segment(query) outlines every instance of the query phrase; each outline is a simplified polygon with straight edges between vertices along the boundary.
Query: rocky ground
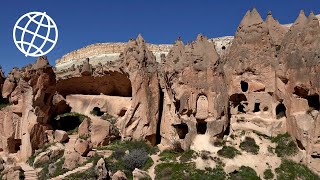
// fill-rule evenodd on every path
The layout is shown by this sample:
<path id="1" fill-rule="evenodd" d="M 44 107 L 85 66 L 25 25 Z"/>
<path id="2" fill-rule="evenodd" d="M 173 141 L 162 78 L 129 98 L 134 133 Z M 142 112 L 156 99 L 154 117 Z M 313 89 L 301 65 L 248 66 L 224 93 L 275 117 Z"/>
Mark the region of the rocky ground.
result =
<path id="1" fill-rule="evenodd" d="M 305 166 L 298 163 L 302 160 L 303 152 L 297 146 L 293 139 L 287 134 L 280 134 L 275 137 L 271 137 L 250 131 L 236 131 L 219 138 L 206 135 L 198 135 L 194 140 L 189 150 L 183 150 L 179 141 L 176 141 L 172 149 L 167 149 L 160 145 L 156 146 L 152 146 L 144 141 L 122 141 L 116 137 L 107 145 L 102 145 L 94 149 L 91 140 L 91 135 L 84 133 L 89 130 L 91 125 L 86 126 L 91 120 L 90 118 L 80 114 L 72 114 L 72 116 L 80 116 L 82 120 L 81 124 L 68 131 L 58 130 L 48 132 L 48 137 L 51 141 L 40 148 L 28 159 L 27 163 L 17 163 L 13 155 L 7 158 L 1 159 L 1 175 L 3 179 L 50 179 L 54 180 L 65 179 L 130 179 L 250 179 L 316 179 L 320 178 Z M 99 120 L 111 122 L 115 120 L 113 117 L 109 116 Z M 91 116 L 97 117 L 95 113 Z M 60 116 L 68 116 L 65 114 Z"/>

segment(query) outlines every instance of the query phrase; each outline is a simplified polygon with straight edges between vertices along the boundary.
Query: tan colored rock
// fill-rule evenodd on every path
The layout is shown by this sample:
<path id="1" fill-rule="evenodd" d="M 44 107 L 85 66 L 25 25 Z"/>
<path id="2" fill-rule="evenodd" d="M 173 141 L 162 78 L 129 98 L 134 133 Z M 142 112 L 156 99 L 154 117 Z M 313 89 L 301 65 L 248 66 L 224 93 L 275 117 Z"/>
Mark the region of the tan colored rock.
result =
<path id="1" fill-rule="evenodd" d="M 127 180 L 127 178 L 124 172 L 123 172 L 119 170 L 117 172 L 113 174 L 112 179 L 113 180 Z"/>
<path id="2" fill-rule="evenodd" d="M 87 119 L 85 119 L 79 126 L 78 130 L 78 134 L 80 137 L 83 136 L 89 136 L 90 130 L 91 120 Z"/>
<path id="3" fill-rule="evenodd" d="M 84 61 L 81 71 L 81 75 L 86 76 L 90 76 L 92 74 L 92 70 L 91 66 L 89 62 L 89 58 L 87 58 L 86 61 Z"/>
<path id="4" fill-rule="evenodd" d="M 79 138 L 76 142 L 75 144 L 75 148 L 74 146 L 75 151 L 79 153 L 81 156 L 85 156 L 90 150 L 90 148 L 89 143 L 85 140 Z"/>
<path id="5" fill-rule="evenodd" d="M 61 143 L 66 142 L 69 138 L 67 132 L 66 132 L 62 130 L 55 130 L 54 134 L 55 140 L 55 142 L 57 142 Z"/>
<path id="6" fill-rule="evenodd" d="M 148 172 L 141 170 L 137 168 L 136 167 L 132 173 L 133 177 L 133 180 L 137 180 L 149 178 L 151 177 L 149 175 Z"/>
<path id="7" fill-rule="evenodd" d="M 52 130 L 46 130 L 45 133 L 47 136 L 48 141 L 49 143 L 53 143 L 54 141 L 54 131 Z"/>
<path id="8" fill-rule="evenodd" d="M 110 122 L 103 120 L 92 120 L 90 135 L 90 139 L 93 145 L 96 146 L 101 146 L 109 144 L 110 136 L 110 129 L 111 125 Z"/>
<path id="9" fill-rule="evenodd" d="M 108 178 L 109 176 L 107 168 L 105 162 L 103 158 L 101 158 L 97 163 L 95 167 L 95 170 L 98 175 L 98 180 L 103 180 Z"/>
<path id="10" fill-rule="evenodd" d="M 66 156 L 65 157 L 64 155 L 65 159 L 63 167 L 64 168 L 71 170 L 79 166 L 80 162 L 80 158 L 81 158 L 80 154 L 76 152 L 73 152 L 71 153 Z"/>

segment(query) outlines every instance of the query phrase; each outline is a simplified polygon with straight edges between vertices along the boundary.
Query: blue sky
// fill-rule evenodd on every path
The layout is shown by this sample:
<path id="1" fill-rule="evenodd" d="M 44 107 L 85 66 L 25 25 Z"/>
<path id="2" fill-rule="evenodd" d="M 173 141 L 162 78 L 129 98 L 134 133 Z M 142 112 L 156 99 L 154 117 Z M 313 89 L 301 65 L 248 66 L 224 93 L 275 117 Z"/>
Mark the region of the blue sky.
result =
<path id="1" fill-rule="evenodd" d="M 35 11 L 45 12 L 52 17 L 58 26 L 59 32 L 59 39 L 55 48 L 47 55 L 52 65 L 54 65 L 55 60 L 65 54 L 73 50 L 78 49 L 87 45 L 100 42 L 125 42 L 141 33 L 147 42 L 158 44 L 163 43 L 173 43 L 180 35 L 184 42 L 194 40 L 199 32 L 209 37 L 216 37 L 228 35 L 234 35 L 237 27 L 246 11 L 255 7 L 257 8 L 263 18 L 265 18 L 269 10 L 273 11 L 273 16 L 279 20 L 282 24 L 293 22 L 299 13 L 300 9 L 305 10 L 307 14 L 311 11 L 319 15 L 320 11 L 320 0 L 314 0 L 223 0 L 219 1 L 207 0 L 129 0 L 89 0 L 47 0 L 43 1 L 35 0 L 1 0 L 0 11 L 0 63 L 6 73 L 10 71 L 13 66 L 20 67 L 34 62 L 37 58 L 26 57 L 16 48 L 12 39 L 12 30 L 16 21 L 24 14 L 28 12 Z"/>

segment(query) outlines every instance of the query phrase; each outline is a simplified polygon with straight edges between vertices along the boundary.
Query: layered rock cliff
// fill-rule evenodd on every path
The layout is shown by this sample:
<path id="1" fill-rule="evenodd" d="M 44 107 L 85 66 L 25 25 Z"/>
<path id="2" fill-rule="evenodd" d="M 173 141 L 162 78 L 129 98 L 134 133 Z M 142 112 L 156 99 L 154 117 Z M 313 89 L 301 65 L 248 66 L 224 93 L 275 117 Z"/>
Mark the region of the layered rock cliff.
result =
<path id="1" fill-rule="evenodd" d="M 201 34 L 191 43 L 185 45 L 179 37 L 173 46 L 154 46 L 146 43 L 141 35 L 118 46 L 107 44 L 101 44 L 70 53 L 57 62 L 57 67 L 55 73 L 45 57 L 41 57 L 33 64 L 20 69 L 13 69 L 5 79 L 2 72 L 0 79 L 2 94 L 1 102 L 10 104 L 0 110 L 0 150 L 6 153 L 17 153 L 20 160 L 25 161 L 39 147 L 57 137 L 51 138 L 52 130 L 62 137 L 59 129 L 71 126 L 66 120 L 70 113 L 78 113 L 84 115 L 86 120 L 79 122 L 79 134 L 86 136 L 85 140 L 69 141 L 71 149 L 63 153 L 66 159 L 76 156 L 78 165 L 82 156 L 87 154 L 90 148 L 107 145 L 119 136 L 122 140 L 144 140 L 153 145 L 159 145 L 162 149 L 179 147 L 184 150 L 196 149 L 199 144 L 194 142 L 200 139 L 202 143 L 210 144 L 212 139 L 229 139 L 240 132 L 254 132 L 264 136 L 271 137 L 288 132 L 292 137 L 299 148 L 300 156 L 295 158 L 308 166 L 316 173 L 320 174 L 320 132 L 318 126 L 320 126 L 320 27 L 318 18 L 312 13 L 307 17 L 302 11 L 291 27 L 286 28 L 273 18 L 270 12 L 264 21 L 255 8 L 246 13 L 233 37 L 211 40 Z M 109 57 L 98 55 L 117 53 L 111 61 Z M 75 166 L 71 160 L 64 164 L 67 168 Z M 155 52 L 160 53 L 165 52 L 158 61 Z M 115 118 L 111 121 L 106 121 L 110 116 Z M 58 142 L 66 141 L 63 137 Z"/>

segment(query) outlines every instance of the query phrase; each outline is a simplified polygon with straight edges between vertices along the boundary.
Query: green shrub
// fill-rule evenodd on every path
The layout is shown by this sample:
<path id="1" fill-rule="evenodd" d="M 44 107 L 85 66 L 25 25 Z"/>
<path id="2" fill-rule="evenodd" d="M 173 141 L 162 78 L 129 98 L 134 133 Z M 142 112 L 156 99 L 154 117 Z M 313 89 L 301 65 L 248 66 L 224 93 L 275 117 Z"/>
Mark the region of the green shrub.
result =
<path id="1" fill-rule="evenodd" d="M 282 157 L 291 156 L 297 154 L 298 150 L 298 149 L 295 143 L 292 139 L 290 135 L 287 133 L 283 134 L 280 134 L 275 137 L 274 137 L 270 140 L 274 143 L 277 143 L 275 150 L 275 154 L 276 153 L 278 157 Z"/>
<path id="2" fill-rule="evenodd" d="M 63 163 L 64 165 L 65 159 L 63 158 L 61 158 L 59 162 L 58 160 L 55 165 L 56 165 L 56 168 L 52 176 L 53 177 L 55 177 L 63 174 L 67 172 L 68 170 L 63 168 Z"/>
<path id="3" fill-rule="evenodd" d="M 139 168 L 140 169 L 146 162 L 148 158 L 148 154 L 146 150 L 144 149 L 133 149 L 135 150 L 131 150 L 128 154 L 125 155 L 123 159 L 125 167 L 129 170 L 133 171 L 135 168 Z"/>
<path id="4" fill-rule="evenodd" d="M 166 150 L 162 151 L 159 155 L 161 161 L 176 161 L 178 156 L 179 156 L 179 153 L 176 152 L 172 150 Z"/>
<path id="5" fill-rule="evenodd" d="M 275 169 L 276 175 L 277 175 L 277 179 L 286 180 L 304 179 L 305 180 L 313 180 L 320 179 L 320 177 L 315 174 L 304 165 L 293 162 L 294 161 L 284 159 L 279 167 Z"/>
<path id="6" fill-rule="evenodd" d="M 150 170 L 150 168 L 154 163 L 154 162 L 151 157 L 148 157 L 147 161 L 145 162 L 142 168 L 142 170 L 147 171 L 149 168 Z"/>
<path id="7" fill-rule="evenodd" d="M 220 139 L 216 139 L 213 143 L 214 146 L 217 147 L 221 147 L 225 145 L 226 143 L 224 140 Z"/>
<path id="8" fill-rule="evenodd" d="M 267 149 L 269 153 L 275 154 L 274 153 L 274 148 L 272 146 L 268 145 Z"/>
<path id="9" fill-rule="evenodd" d="M 231 146 L 223 146 L 223 148 L 218 151 L 217 154 L 220 156 L 231 159 L 235 157 L 236 155 L 240 155 L 241 153 L 235 148 Z"/>
<path id="10" fill-rule="evenodd" d="M 1 110 L 6 107 L 12 105 L 12 103 L 1 103 L 0 106 L 0 110 Z"/>
<path id="11" fill-rule="evenodd" d="M 206 170 L 202 170 L 196 169 L 195 164 L 193 163 L 161 163 L 163 164 L 158 164 L 155 169 L 155 173 L 156 175 L 155 179 L 158 180 L 170 179 L 181 180 L 189 179 L 192 180 L 199 180 L 197 179 L 206 180 L 213 180 L 211 179 L 218 180 L 222 180 L 226 178 L 226 175 L 222 167 L 218 167 L 214 169 L 208 168 Z"/>
<path id="12" fill-rule="evenodd" d="M 64 162 L 64 158 L 62 158 L 63 154 L 60 155 L 53 158 L 50 158 L 48 162 L 39 163 L 35 164 L 34 165 L 35 168 L 42 168 L 42 169 L 39 175 L 40 178 L 38 179 L 47 179 L 53 177 L 57 174 L 60 175 L 61 172 L 62 174 L 67 171 L 63 169 L 62 168 Z M 55 163 L 59 160 L 61 161 L 56 164 L 59 165 L 56 170 L 52 176 L 49 173 L 49 169 L 48 169 L 50 164 Z M 62 160 L 62 164 L 60 163 Z"/>
<path id="13" fill-rule="evenodd" d="M 273 179 L 274 177 L 274 175 L 271 169 L 266 169 L 264 172 L 264 179 Z"/>
<path id="14" fill-rule="evenodd" d="M 256 143 L 254 139 L 250 137 L 245 137 L 245 140 L 244 141 L 240 143 L 240 148 L 245 151 L 253 154 L 258 154 L 260 148 L 259 147 Z"/>
<path id="15" fill-rule="evenodd" d="M 123 141 L 117 140 L 113 142 L 111 142 L 113 143 L 107 146 L 96 148 L 99 150 L 113 150 L 113 151 L 121 149 L 124 151 L 129 151 L 135 149 L 144 149 L 150 154 L 155 154 L 159 151 L 157 147 L 153 147 L 145 142 L 146 141 L 140 141 L 136 140 L 130 141 Z"/>
<path id="16" fill-rule="evenodd" d="M 229 174 L 229 179 L 232 180 L 259 180 L 261 179 L 257 174 L 254 169 L 253 169 L 250 167 L 245 166 L 241 166 L 239 170 Z"/>
<path id="17" fill-rule="evenodd" d="M 180 162 L 187 162 L 191 160 L 191 159 L 195 157 L 195 152 L 192 150 L 186 150 L 188 151 L 183 151 L 185 152 L 181 153 L 180 159 Z"/>

